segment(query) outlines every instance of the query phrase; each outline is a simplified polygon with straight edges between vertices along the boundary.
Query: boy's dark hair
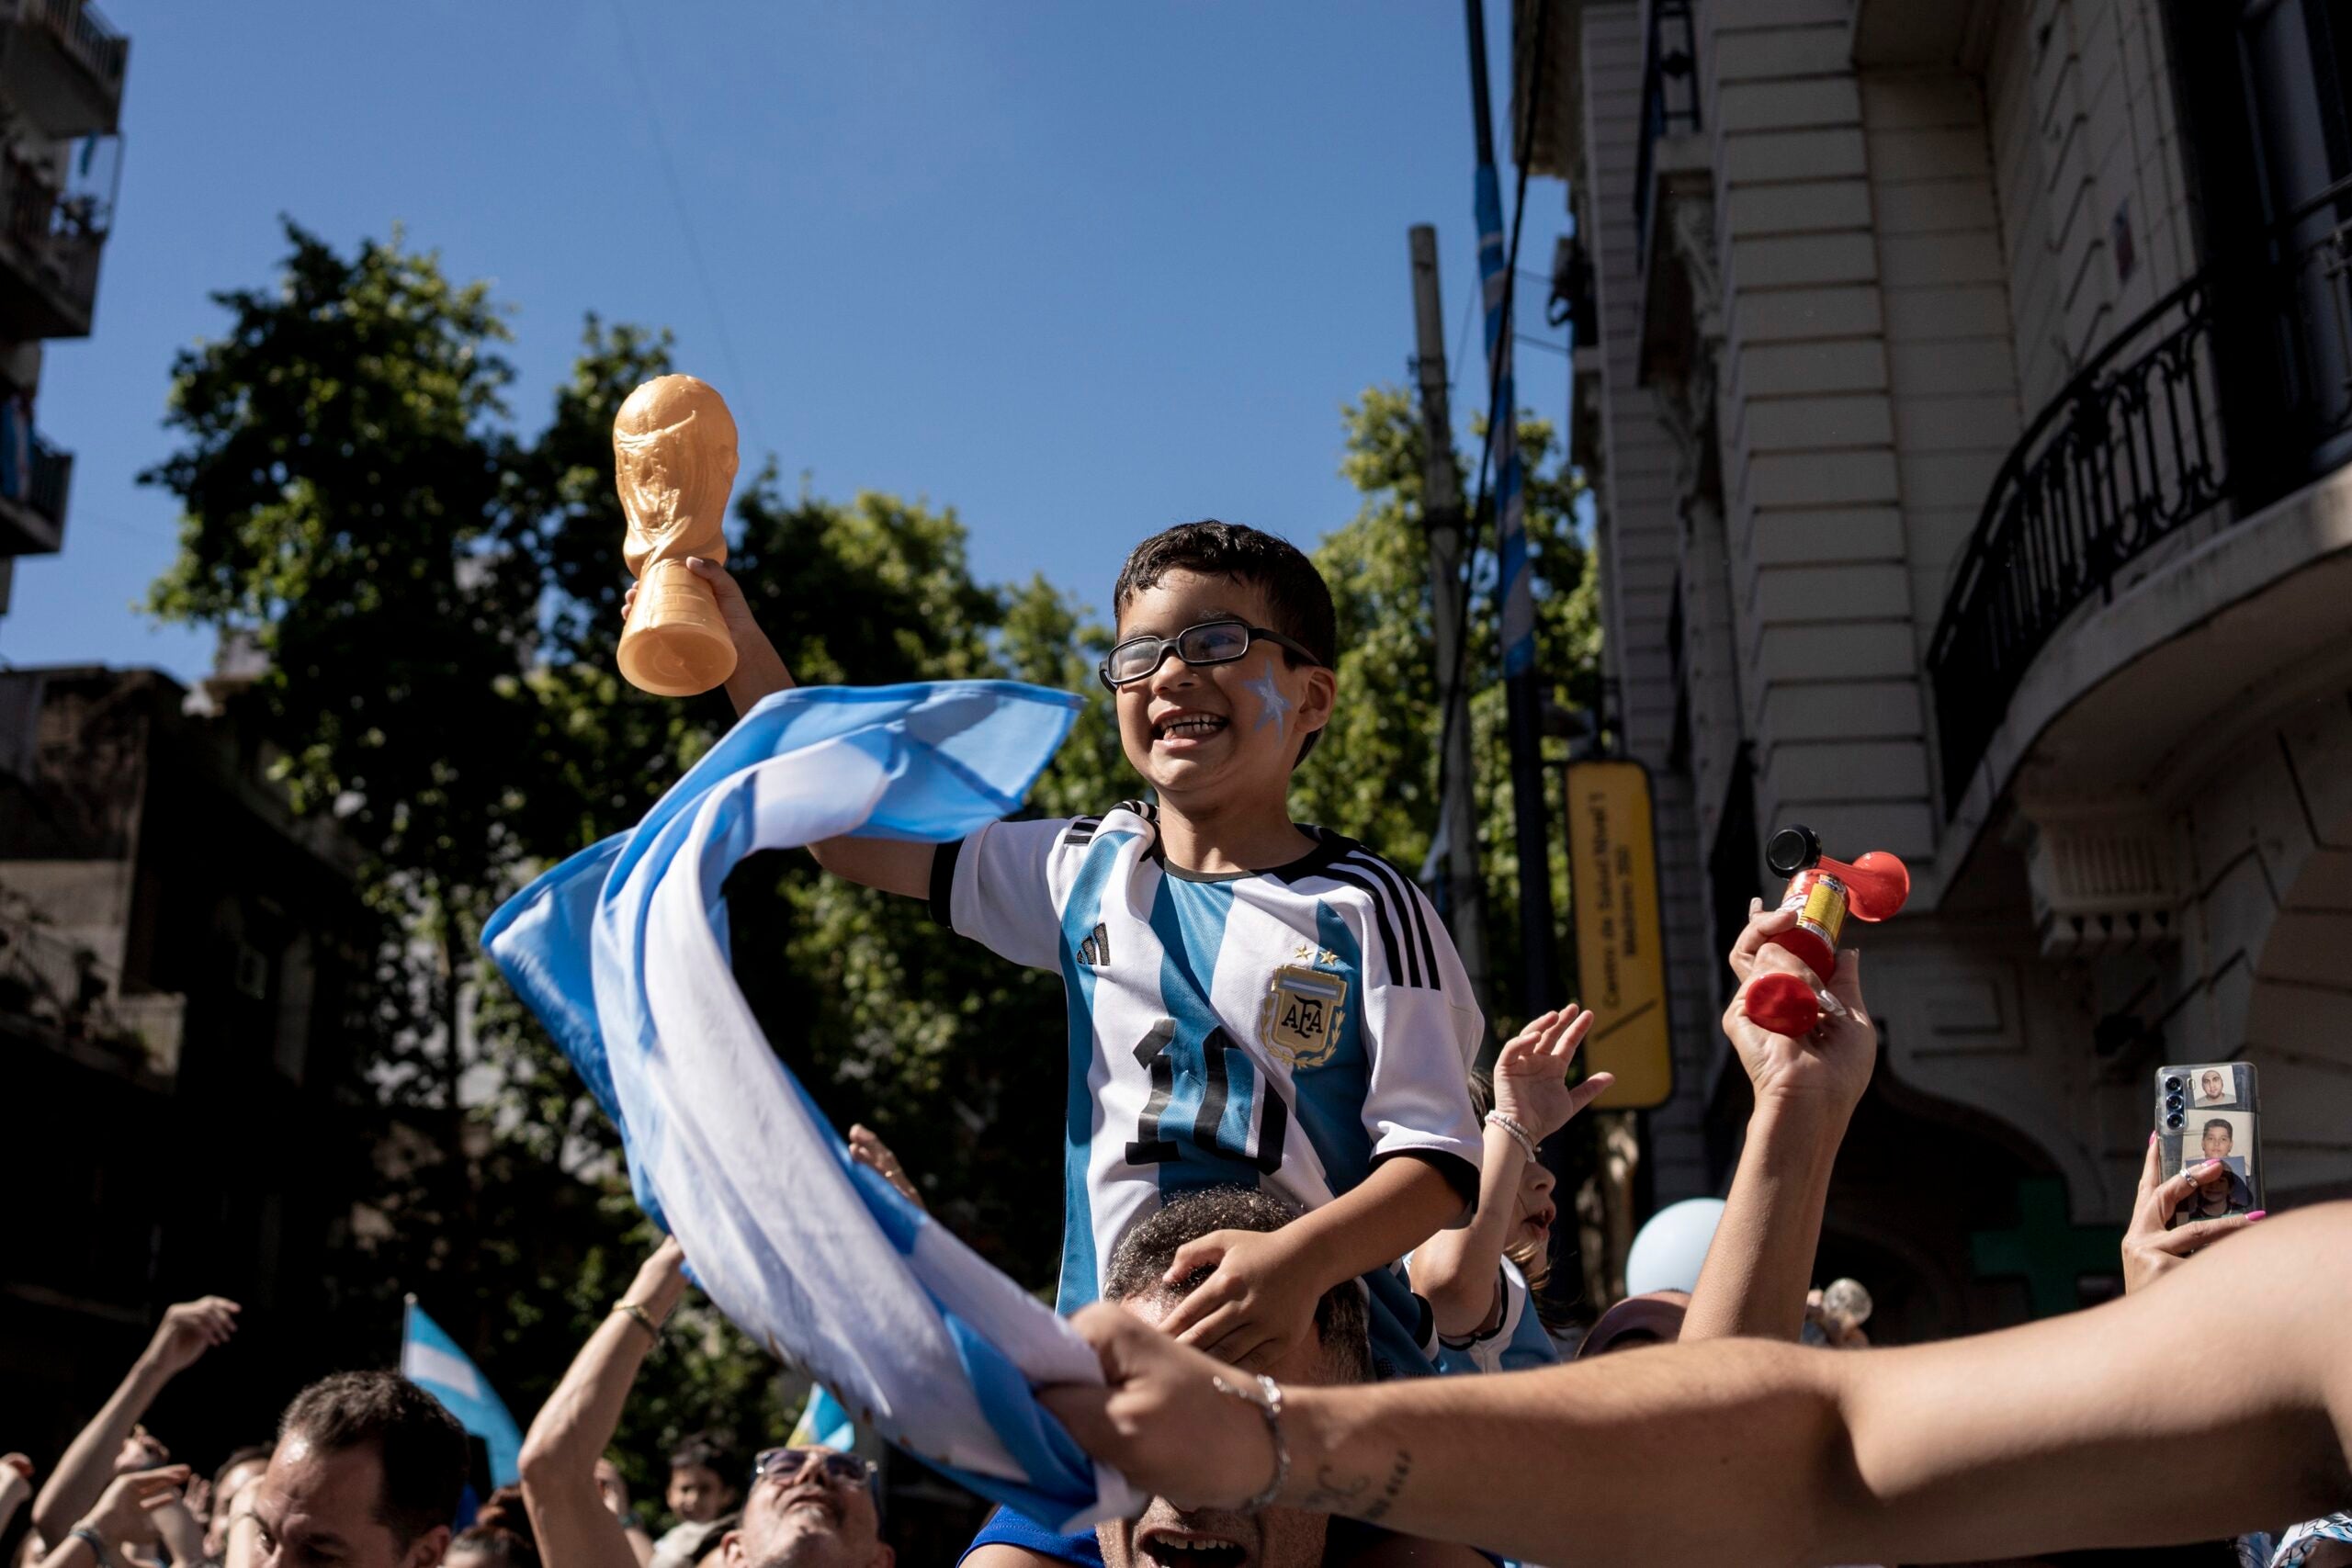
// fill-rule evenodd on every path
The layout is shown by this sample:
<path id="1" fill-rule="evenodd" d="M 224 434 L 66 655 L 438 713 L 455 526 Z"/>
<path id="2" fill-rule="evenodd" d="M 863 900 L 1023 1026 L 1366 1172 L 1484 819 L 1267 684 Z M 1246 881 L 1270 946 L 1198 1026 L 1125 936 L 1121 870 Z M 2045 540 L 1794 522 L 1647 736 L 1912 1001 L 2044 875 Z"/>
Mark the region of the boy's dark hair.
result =
<path id="1" fill-rule="evenodd" d="M 513 1529 L 503 1526 L 476 1524 L 457 1535 L 450 1543 L 447 1555 L 453 1556 L 462 1550 L 478 1552 L 503 1568 L 539 1568 L 539 1556 L 532 1543 Z"/>
<path id="2" fill-rule="evenodd" d="M 712 1433 L 703 1432 L 690 1435 L 678 1442 L 670 1455 L 669 1464 L 672 1471 L 696 1468 L 711 1471 L 731 1488 L 737 1484 L 733 1450 L 723 1438 Z"/>
<path id="3" fill-rule="evenodd" d="M 1220 1230 L 1274 1233 L 1299 1217 L 1299 1209 L 1265 1191 L 1232 1186 L 1216 1186 L 1182 1193 L 1129 1230 L 1115 1247 L 1102 1280 L 1102 1298 L 1114 1303 L 1137 1298 L 1182 1301 L 1214 1271 L 1204 1267 L 1173 1286 L 1165 1282 L 1164 1276 L 1182 1247 Z M 1342 1382 L 1370 1382 L 1373 1374 L 1365 1294 L 1357 1281 L 1350 1278 L 1330 1288 L 1317 1303 L 1314 1320 L 1317 1338 Z"/>
<path id="4" fill-rule="evenodd" d="M 230 1473 L 240 1466 L 255 1462 L 266 1464 L 273 1453 L 273 1449 L 269 1444 L 245 1446 L 233 1450 L 215 1471 L 212 1481 L 211 1495 L 217 1500 Z"/>
<path id="5" fill-rule="evenodd" d="M 304 1388 L 287 1407 L 279 1424 L 279 1440 L 297 1436 L 321 1450 L 336 1453 L 373 1444 L 379 1455 L 382 1480 L 375 1518 L 390 1529 L 403 1550 L 425 1533 L 453 1522 L 469 1473 L 466 1432 L 452 1415 L 424 1389 L 396 1372 L 379 1371 L 336 1373 Z"/>
<path id="6" fill-rule="evenodd" d="M 1144 540 L 1134 548 L 1114 581 L 1112 608 L 1115 622 L 1136 593 L 1156 585 L 1170 571 L 1182 570 L 1236 579 L 1260 587 L 1267 597 L 1271 627 L 1306 647 L 1320 665 L 1336 668 L 1338 654 L 1336 615 L 1329 587 L 1310 558 L 1289 541 L 1250 527 L 1208 519 L 1170 527 Z M 1311 752 L 1320 737 L 1320 729 L 1309 731 L 1299 751 L 1299 761 Z"/>
<path id="7" fill-rule="evenodd" d="M 2212 1118 L 2205 1124 L 2201 1134 L 2209 1134 L 2217 1128 L 2222 1131 L 2233 1140 L 2234 1128 L 2228 1120 L 2222 1118 Z"/>

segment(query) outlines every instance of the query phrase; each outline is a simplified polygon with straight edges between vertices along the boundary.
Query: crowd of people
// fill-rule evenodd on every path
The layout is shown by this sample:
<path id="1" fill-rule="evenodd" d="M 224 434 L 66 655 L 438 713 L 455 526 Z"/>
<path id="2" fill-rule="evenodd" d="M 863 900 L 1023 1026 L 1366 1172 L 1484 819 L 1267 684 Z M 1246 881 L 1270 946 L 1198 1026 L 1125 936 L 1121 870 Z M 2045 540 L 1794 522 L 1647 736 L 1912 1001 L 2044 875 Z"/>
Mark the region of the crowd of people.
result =
<path id="1" fill-rule="evenodd" d="M 1040 1391 L 1080 1444 L 1155 1495 L 1138 1515 L 1072 1535 L 1000 1508 L 962 1557 L 973 1568 L 1308 1568 L 1319 1564 L 1730 1561 L 1782 1563 L 2010 1559 L 2050 1549 L 2206 1541 L 2211 1562 L 2352 1563 L 2352 1212 L 2335 1207 L 2273 1221 L 2236 1201 L 2239 1176 L 2217 1155 L 2165 1177 L 2154 1134 L 2122 1257 L 2123 1301 L 1988 1338 L 1859 1354 L 1868 1298 L 1848 1280 L 1817 1290 L 1812 1273 L 1836 1155 L 1878 1057 L 1858 955 L 1840 952 L 1814 1033 L 1780 1036 L 1749 1019 L 1739 997 L 1758 971 L 1807 972 L 1775 942 L 1800 916 L 1758 902 L 1734 948 L 1724 1030 L 1753 1089 L 1752 1115 L 1705 1260 L 1686 1290 L 1615 1303 L 1580 1339 L 1550 1317 L 1544 1265 L 1558 1205 L 1540 1146 L 1608 1087 L 1574 1068 L 1590 1018 L 1573 1006 L 1532 1020 L 1478 1079 L 1470 1069 L 1486 1028 L 1442 924 L 1412 882 L 1363 845 L 1290 820 L 1288 780 L 1335 710 L 1337 627 L 1329 592 L 1298 550 L 1253 530 L 1201 523 L 1147 539 L 1114 589 L 1119 639 L 1102 665 L 1127 757 L 1153 795 L 1088 818 L 999 822 L 953 845 L 844 838 L 814 847 L 829 872 L 928 903 L 951 929 L 1066 980 L 1072 1057 L 1060 1304 L 1101 1357 L 1102 1385 Z M 273 1437 L 198 1478 L 140 1424 L 162 1382 L 236 1332 L 236 1306 L 214 1297 L 172 1308 L 131 1374 L 45 1474 L 17 1455 L 0 1464 L 0 1512 L 26 1516 L 14 1568 L 784 1568 L 894 1563 L 875 1465 L 842 1447 L 783 1441 L 744 1460 L 688 1436 L 671 1456 L 667 1529 L 641 1524 L 608 1453 L 639 1369 L 690 1283 L 674 1240 L 650 1256 L 529 1426 L 515 1487 L 490 1495 L 456 1533 L 468 1453 L 455 1419 L 397 1373 L 345 1372 L 298 1393 Z M 723 568 L 696 560 L 738 646 L 728 694 L 743 711 L 793 682 Z M 920 1205 L 921 1185 L 880 1139 L 853 1128 L 850 1156 Z"/>

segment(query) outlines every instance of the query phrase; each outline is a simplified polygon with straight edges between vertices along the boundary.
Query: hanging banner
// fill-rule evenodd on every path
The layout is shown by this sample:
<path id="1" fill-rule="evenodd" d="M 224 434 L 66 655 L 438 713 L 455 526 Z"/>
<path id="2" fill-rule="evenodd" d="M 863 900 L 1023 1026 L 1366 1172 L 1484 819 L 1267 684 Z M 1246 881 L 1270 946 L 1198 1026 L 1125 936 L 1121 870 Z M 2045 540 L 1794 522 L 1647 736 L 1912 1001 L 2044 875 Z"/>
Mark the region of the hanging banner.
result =
<path id="1" fill-rule="evenodd" d="M 1671 1098 L 1673 1077 L 1650 783 L 1645 768 L 1630 759 L 1574 761 L 1566 769 L 1566 794 L 1579 1003 L 1595 1015 L 1582 1055 L 1588 1072 L 1608 1070 L 1617 1081 L 1595 1104 L 1606 1110 L 1656 1109 Z"/>

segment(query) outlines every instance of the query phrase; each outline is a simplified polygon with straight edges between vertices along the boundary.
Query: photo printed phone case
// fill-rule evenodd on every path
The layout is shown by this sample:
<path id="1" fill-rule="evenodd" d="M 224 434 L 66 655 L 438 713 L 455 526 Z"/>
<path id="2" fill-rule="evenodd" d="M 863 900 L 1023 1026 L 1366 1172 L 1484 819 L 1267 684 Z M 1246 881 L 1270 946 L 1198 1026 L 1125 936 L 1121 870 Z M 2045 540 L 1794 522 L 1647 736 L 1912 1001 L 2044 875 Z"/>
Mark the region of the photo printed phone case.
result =
<path id="1" fill-rule="evenodd" d="M 2262 1159 L 2258 1145 L 2259 1091 L 2256 1067 L 2244 1062 L 2172 1064 L 2158 1068 L 2154 1077 L 2154 1127 L 2159 1146 L 2161 1176 L 2167 1179 L 2202 1162 L 2218 1159 L 2223 1168 L 2222 1178 L 2203 1183 L 2174 1214 L 2173 1225 L 2259 1211 L 2264 1208 Z"/>

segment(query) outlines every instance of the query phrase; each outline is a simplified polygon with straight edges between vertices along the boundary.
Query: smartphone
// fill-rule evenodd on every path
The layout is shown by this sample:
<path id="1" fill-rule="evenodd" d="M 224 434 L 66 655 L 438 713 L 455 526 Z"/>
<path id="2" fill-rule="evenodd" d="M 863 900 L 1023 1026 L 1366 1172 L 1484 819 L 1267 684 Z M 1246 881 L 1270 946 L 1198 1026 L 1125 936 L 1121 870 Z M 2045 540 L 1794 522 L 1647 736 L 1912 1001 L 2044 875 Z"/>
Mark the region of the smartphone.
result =
<path id="1" fill-rule="evenodd" d="M 2259 1106 L 2256 1068 L 2246 1062 L 2176 1064 L 2158 1067 L 2154 1077 L 2155 1123 L 2163 1179 L 2171 1179 L 2186 1166 L 2220 1158 L 2230 1174 L 2221 1190 L 2205 1189 L 2174 1213 L 2173 1225 L 2263 1210 L 2263 1171 L 2258 1143 Z"/>

